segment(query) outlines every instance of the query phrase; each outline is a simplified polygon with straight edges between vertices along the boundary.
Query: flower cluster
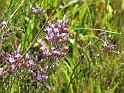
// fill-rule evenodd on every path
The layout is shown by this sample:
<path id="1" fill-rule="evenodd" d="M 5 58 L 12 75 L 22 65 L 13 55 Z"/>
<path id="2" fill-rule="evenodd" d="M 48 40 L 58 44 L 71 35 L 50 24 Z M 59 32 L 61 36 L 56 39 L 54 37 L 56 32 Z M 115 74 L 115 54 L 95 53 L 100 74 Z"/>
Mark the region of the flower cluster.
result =
<path id="1" fill-rule="evenodd" d="M 101 34 L 102 34 L 102 38 L 98 39 L 101 41 L 102 41 L 102 51 L 101 49 L 100 53 L 96 54 L 95 58 L 100 57 L 101 54 L 103 54 L 103 52 L 107 52 L 105 53 L 110 52 L 118 55 L 119 53 L 120 52 L 115 50 L 116 46 L 117 47 L 116 43 L 115 45 L 112 44 L 110 38 L 111 40 L 111 35 L 107 35 L 107 32 L 105 27 L 104 26 L 103 31 Z"/>
<path id="2" fill-rule="evenodd" d="M 0 69 L 0 74 L 1 72 L 0 76 L 3 76 L 8 73 L 8 75 L 10 75 L 14 74 L 15 70 L 17 70 L 22 68 L 26 68 L 29 70 L 25 72 L 27 72 L 27 74 L 28 74 L 35 78 L 37 81 L 44 85 L 46 85 L 47 85 L 47 86 L 48 87 L 44 86 L 49 90 L 51 88 L 49 88 L 47 84 L 45 84 L 45 79 L 46 81 L 47 77 L 45 74 L 46 70 L 45 69 L 41 67 L 41 64 L 35 63 L 33 59 L 33 57 L 30 57 L 32 56 L 28 54 L 30 53 L 26 53 L 25 57 L 22 59 L 22 62 L 19 62 L 17 66 L 16 64 L 21 56 L 20 52 L 19 50 L 15 50 L 14 53 L 14 55 L 8 53 L 2 52 L 1 52 L 0 56 L 4 58 L 2 60 L 7 63 L 1 68 Z M 37 72 L 32 71 L 35 70 L 32 68 L 35 68 L 36 69 L 37 67 Z M 40 73 L 37 73 L 38 72 Z"/>
<path id="3" fill-rule="evenodd" d="M 37 14 L 41 12 L 41 11 L 40 7 L 33 7 L 31 6 L 30 8 L 33 14 Z"/>
<path id="4" fill-rule="evenodd" d="M 5 25 L 7 25 L 7 22 L 6 21 L 2 21 L 0 24 L 0 28 L 1 28 Z"/>
<path id="5" fill-rule="evenodd" d="M 70 20 L 65 20 L 63 17 L 63 20 L 58 20 L 56 24 L 52 24 L 49 22 L 48 21 L 48 25 L 44 31 L 45 32 L 46 32 L 45 40 L 48 45 L 49 45 L 49 49 L 48 50 L 50 51 L 47 51 L 46 45 L 44 43 L 42 39 L 40 39 L 36 42 L 39 42 L 41 46 L 40 48 L 42 52 L 43 56 L 52 57 L 56 56 L 59 57 L 66 55 L 66 54 L 69 49 L 66 45 L 65 47 L 65 43 L 66 43 L 68 39 L 68 34 L 67 36 L 68 29 L 66 27 L 69 21 Z"/>
<path id="6" fill-rule="evenodd" d="M 110 41 L 111 35 L 107 35 L 106 31 L 107 33 L 105 26 L 103 30 L 104 30 L 102 33 L 103 36 L 102 37 L 104 38 L 100 39 L 102 42 L 102 49 L 100 53 L 95 55 L 97 56 L 95 58 L 99 57 L 103 52 L 109 52 L 117 54 L 119 54 L 119 51 L 117 51 L 114 49 L 118 46 L 116 45 L 111 44 L 111 39 Z"/>
<path id="7" fill-rule="evenodd" d="M 16 73 L 14 72 L 21 71 L 20 69 L 27 68 L 25 72 L 30 76 L 33 78 L 34 78 L 39 82 L 48 90 L 50 90 L 50 88 L 48 84 L 44 82 L 46 81 L 48 77 L 47 75 L 50 70 L 51 72 L 51 69 L 55 68 L 58 57 L 62 57 L 66 55 L 69 49 L 66 45 L 66 43 L 69 37 L 68 38 L 67 32 L 68 34 L 68 30 L 67 26 L 69 22 L 69 20 L 65 20 L 65 15 L 64 18 L 62 20 L 58 20 L 56 19 L 53 23 L 49 21 L 47 26 L 44 30 L 45 34 L 45 36 L 37 40 L 37 41 L 40 45 L 40 48 L 37 50 L 32 51 L 35 53 L 26 53 L 21 62 L 18 62 L 18 60 L 22 57 L 21 53 L 23 52 L 17 48 L 18 45 L 17 45 L 16 40 L 13 46 L 17 46 L 16 47 L 12 47 L 12 46 L 10 47 L 11 51 L 10 50 L 8 51 L 1 50 L 0 55 L 0 59 L 2 59 L 4 65 L 0 68 L 0 76 L 14 75 L 12 74 Z M 6 37 L 10 35 L 11 35 L 11 33 L 10 31 L 6 31 L 5 33 Z M 4 35 L 3 37 L 5 37 Z M 48 65 L 49 64 L 51 65 Z"/>
<path id="8" fill-rule="evenodd" d="M 111 39 L 110 41 L 111 36 L 109 35 L 108 37 L 106 33 L 106 28 L 104 26 L 104 32 L 102 33 L 104 37 L 103 44 L 102 42 L 102 46 L 105 52 L 106 51 L 110 51 L 117 54 L 120 53 L 118 51 L 114 51 L 115 47 L 117 47 L 117 45 L 112 45 L 111 43 Z"/>

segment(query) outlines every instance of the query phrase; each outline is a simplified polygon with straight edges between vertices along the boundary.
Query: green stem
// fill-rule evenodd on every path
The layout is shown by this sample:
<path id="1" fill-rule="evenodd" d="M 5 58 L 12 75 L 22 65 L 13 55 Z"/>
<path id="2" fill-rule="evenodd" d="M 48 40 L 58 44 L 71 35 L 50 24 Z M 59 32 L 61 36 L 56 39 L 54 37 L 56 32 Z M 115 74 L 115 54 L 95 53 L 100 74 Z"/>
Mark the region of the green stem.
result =
<path id="1" fill-rule="evenodd" d="M 9 20 L 11 19 L 21 6 L 24 2 L 24 0 L 22 0 L 22 1 L 13 13 L 10 17 Z"/>

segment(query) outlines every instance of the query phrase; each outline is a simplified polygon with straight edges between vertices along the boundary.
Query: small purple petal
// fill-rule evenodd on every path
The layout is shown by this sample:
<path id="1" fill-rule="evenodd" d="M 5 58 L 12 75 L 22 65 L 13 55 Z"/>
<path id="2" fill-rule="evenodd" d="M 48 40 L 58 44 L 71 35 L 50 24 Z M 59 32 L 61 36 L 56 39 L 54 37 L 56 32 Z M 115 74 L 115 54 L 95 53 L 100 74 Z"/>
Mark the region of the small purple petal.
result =
<path id="1" fill-rule="evenodd" d="M 42 46 L 39 48 L 43 51 L 46 51 L 46 46 L 44 46 L 46 45 Z"/>
<path id="2" fill-rule="evenodd" d="M 29 57 L 29 53 L 26 53 L 25 55 L 25 59 L 28 60 L 29 60 L 30 56 Z"/>
<path id="3" fill-rule="evenodd" d="M 11 57 L 10 56 L 9 61 L 10 63 L 14 63 L 15 61 L 15 59 Z"/>
<path id="4" fill-rule="evenodd" d="M 32 75 L 33 73 L 33 71 L 32 70 L 28 70 L 28 74 Z"/>
<path id="5" fill-rule="evenodd" d="M 54 46 L 50 46 L 52 47 L 50 48 L 52 51 L 56 49 L 55 48 Z"/>
<path id="6" fill-rule="evenodd" d="M 29 65 L 32 66 L 34 65 L 34 61 L 33 60 L 29 60 Z"/>
<path id="7" fill-rule="evenodd" d="M 38 75 L 37 78 L 38 81 L 42 81 L 42 76 L 40 75 Z"/>
<path id="8" fill-rule="evenodd" d="M 38 43 L 40 43 L 40 45 L 44 45 L 44 41 L 43 43 L 42 39 L 37 40 Z"/>

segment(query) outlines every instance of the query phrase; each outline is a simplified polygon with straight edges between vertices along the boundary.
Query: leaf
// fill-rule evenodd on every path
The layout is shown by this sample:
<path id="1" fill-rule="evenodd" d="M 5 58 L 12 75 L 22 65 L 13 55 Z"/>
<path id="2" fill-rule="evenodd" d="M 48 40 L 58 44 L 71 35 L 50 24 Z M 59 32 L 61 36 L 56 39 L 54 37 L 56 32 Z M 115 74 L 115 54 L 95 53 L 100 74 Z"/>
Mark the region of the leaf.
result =
<path id="1" fill-rule="evenodd" d="M 123 11 L 124 7 L 124 0 L 122 0 L 122 7 L 121 5 Z"/>
<path id="2" fill-rule="evenodd" d="M 91 78 L 90 83 L 90 93 L 95 93 L 93 92 L 94 88 L 93 80 Z"/>
<path id="3" fill-rule="evenodd" d="M 106 93 L 114 93 L 115 90 L 119 84 L 119 82 L 115 84 L 112 89 L 109 89 L 111 90 Z"/>
<path id="4" fill-rule="evenodd" d="M 101 89 L 100 86 L 101 88 L 100 83 L 100 78 L 98 78 L 97 81 L 97 90 L 96 88 L 97 93 L 101 93 Z"/>
<path id="5" fill-rule="evenodd" d="M 74 65 L 72 61 L 69 57 L 65 56 L 66 61 L 67 60 L 66 64 L 67 62 L 67 66 L 71 67 L 71 69 L 74 69 Z"/>

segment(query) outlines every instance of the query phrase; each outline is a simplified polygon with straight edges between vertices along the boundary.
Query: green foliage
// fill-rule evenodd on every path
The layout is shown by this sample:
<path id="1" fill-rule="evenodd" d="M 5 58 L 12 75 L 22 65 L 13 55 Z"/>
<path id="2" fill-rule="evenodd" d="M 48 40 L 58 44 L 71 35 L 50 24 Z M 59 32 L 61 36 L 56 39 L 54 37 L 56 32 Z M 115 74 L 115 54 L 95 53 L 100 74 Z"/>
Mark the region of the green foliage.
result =
<path id="1" fill-rule="evenodd" d="M 3 83 L 0 78 L 0 93 L 8 93 L 8 90 L 10 90 L 9 93 L 63 93 L 123 93 L 124 91 L 124 56 L 123 58 L 124 52 L 124 41 L 123 43 L 124 37 L 124 0 L 63 0 L 52 17 L 62 18 L 66 13 L 66 17 L 70 19 L 69 31 L 74 33 L 74 38 L 69 40 L 68 44 L 70 48 L 69 55 L 65 56 L 63 60 L 59 60 L 56 67 L 54 72 L 54 69 L 49 76 L 49 78 L 47 81 L 51 88 L 51 91 L 46 91 L 38 82 L 34 81 L 27 83 L 27 76 L 22 77 L 17 75 L 16 77 L 11 77 L 7 80 L 11 79 L 12 84 L 5 86 L 6 81 Z M 13 16 L 10 21 L 12 27 L 15 33 L 12 37 L 9 37 L 9 40 L 5 46 L 0 44 L 0 49 L 2 45 L 2 47 L 6 50 L 8 49 L 7 45 L 13 42 L 13 37 L 19 42 L 18 48 L 24 52 L 36 35 L 43 25 L 46 20 L 50 15 L 60 0 L 24 0 L 24 2 Z M 3 20 L 7 20 L 14 12 L 17 8 L 22 0 L 0 0 L 0 23 Z M 118 55 L 111 52 L 105 51 L 97 58 L 96 55 L 101 53 L 102 47 L 102 41 L 99 41 L 99 38 L 102 39 L 101 32 L 103 32 L 103 27 L 106 27 L 107 31 L 107 35 L 112 35 L 111 41 L 112 45 L 117 44 L 116 50 L 120 52 Z M 39 15 L 32 14 L 31 9 L 30 11 L 30 6 L 40 6 L 42 13 Z M 34 46 L 30 49 L 33 51 Z M 0 67 L 2 63 L 0 59 Z M 45 34 L 41 34 L 41 36 Z"/>

